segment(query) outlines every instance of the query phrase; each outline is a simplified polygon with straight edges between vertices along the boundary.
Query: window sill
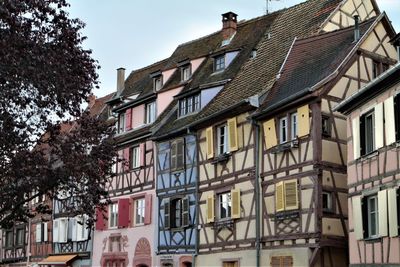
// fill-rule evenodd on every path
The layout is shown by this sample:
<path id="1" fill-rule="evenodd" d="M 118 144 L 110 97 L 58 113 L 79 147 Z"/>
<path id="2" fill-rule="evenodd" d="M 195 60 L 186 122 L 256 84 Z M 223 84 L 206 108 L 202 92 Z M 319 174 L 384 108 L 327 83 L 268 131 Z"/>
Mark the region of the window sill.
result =
<path id="1" fill-rule="evenodd" d="M 275 217 L 275 219 L 280 220 L 294 218 L 298 218 L 299 216 L 299 210 L 291 210 L 287 211 L 282 211 L 276 212 Z"/>
<path id="2" fill-rule="evenodd" d="M 376 237 L 372 237 L 364 238 L 363 240 L 367 243 L 372 243 L 381 242 L 382 237 L 378 236 Z"/>
<path id="3" fill-rule="evenodd" d="M 213 159 L 211 163 L 214 164 L 223 163 L 227 162 L 230 159 L 231 155 L 230 153 L 226 153 L 219 155 Z"/>
<path id="4" fill-rule="evenodd" d="M 360 162 L 364 162 L 362 161 L 368 160 L 378 155 L 379 155 L 379 151 L 377 150 L 375 150 L 367 154 L 363 155 L 355 161 Z"/>
<path id="5" fill-rule="evenodd" d="M 273 153 L 277 153 L 289 150 L 293 148 L 298 148 L 299 146 L 299 141 L 298 139 L 294 139 L 289 141 L 288 141 L 284 143 L 279 144 L 273 148 L 272 148 L 271 152 Z"/>
<path id="6" fill-rule="evenodd" d="M 232 228 L 234 225 L 234 220 L 231 218 L 224 218 L 226 219 L 221 219 L 215 222 L 214 221 L 213 228 L 213 229 L 230 228 Z"/>

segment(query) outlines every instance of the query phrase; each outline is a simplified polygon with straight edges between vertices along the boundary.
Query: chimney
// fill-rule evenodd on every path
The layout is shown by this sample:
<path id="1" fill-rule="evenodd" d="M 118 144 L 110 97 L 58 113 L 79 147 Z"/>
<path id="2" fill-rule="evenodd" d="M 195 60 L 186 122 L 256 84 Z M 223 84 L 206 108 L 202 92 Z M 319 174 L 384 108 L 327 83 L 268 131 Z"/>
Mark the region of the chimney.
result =
<path id="1" fill-rule="evenodd" d="M 118 68 L 117 71 L 117 95 L 121 95 L 119 94 L 124 90 L 125 76 L 125 69 L 123 68 Z"/>
<path id="2" fill-rule="evenodd" d="M 354 15 L 353 17 L 355 22 L 354 27 L 354 41 L 357 42 L 360 38 L 359 20 L 359 16 L 358 15 Z"/>
<path id="3" fill-rule="evenodd" d="M 237 14 L 236 14 L 232 12 L 228 12 L 224 14 L 222 14 L 222 20 L 223 24 L 222 33 L 223 41 L 228 40 L 236 33 L 237 25 Z"/>

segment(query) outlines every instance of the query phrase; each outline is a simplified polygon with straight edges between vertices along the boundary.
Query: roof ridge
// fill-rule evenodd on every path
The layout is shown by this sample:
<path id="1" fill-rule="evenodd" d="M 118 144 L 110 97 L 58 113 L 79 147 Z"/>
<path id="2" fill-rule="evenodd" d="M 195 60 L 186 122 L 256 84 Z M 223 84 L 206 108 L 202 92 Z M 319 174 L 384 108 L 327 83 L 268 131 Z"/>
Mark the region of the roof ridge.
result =
<path id="1" fill-rule="evenodd" d="M 144 71 L 147 69 L 151 68 L 159 64 L 161 64 L 166 62 L 171 58 L 169 57 L 164 59 L 163 59 L 153 63 L 147 66 L 140 68 L 132 70 L 128 76 L 135 72 Z"/>

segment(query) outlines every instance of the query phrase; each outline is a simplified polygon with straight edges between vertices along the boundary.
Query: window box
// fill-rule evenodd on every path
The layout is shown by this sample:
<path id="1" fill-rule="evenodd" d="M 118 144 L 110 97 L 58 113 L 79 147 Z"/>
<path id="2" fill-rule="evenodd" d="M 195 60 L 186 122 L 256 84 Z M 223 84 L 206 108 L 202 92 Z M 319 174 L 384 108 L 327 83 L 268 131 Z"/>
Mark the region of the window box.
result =
<path id="1" fill-rule="evenodd" d="M 225 153 L 223 154 L 218 155 L 220 156 L 215 157 L 213 161 L 211 162 L 212 164 L 225 163 L 230 159 L 231 155 L 230 153 Z"/>

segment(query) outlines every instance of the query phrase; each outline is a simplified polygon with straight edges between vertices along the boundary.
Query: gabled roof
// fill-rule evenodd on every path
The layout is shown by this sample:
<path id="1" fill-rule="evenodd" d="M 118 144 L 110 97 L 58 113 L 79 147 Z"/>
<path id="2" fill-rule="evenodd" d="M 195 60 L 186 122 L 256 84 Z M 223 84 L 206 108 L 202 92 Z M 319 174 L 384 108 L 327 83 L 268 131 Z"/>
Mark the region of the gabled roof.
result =
<path id="1" fill-rule="evenodd" d="M 302 38 L 308 37 L 318 32 L 320 26 L 337 6 L 342 1 L 338 0 L 311 0 L 286 9 L 282 10 L 274 21 L 269 32 L 270 34 L 263 37 L 257 48 L 257 55 L 254 59 L 249 60 L 241 67 L 241 71 L 235 77 L 209 104 L 198 116 L 197 123 L 206 121 L 218 114 L 228 109 L 233 107 L 245 99 L 257 94 L 265 93 L 275 82 L 275 78 L 286 57 L 295 37 Z"/>
<path id="2" fill-rule="evenodd" d="M 260 108 L 257 113 L 265 111 L 270 111 L 274 107 L 280 107 L 287 102 L 294 96 L 299 96 L 299 93 L 311 88 L 334 72 L 349 54 L 354 47 L 358 45 L 358 41 L 354 41 L 354 27 L 350 27 L 345 29 L 334 31 L 303 39 L 299 39 L 294 42 L 286 61 L 282 69 L 282 74 L 270 91 L 266 99 Z M 361 24 L 360 29 L 361 37 L 365 34 L 375 20 L 376 19 L 372 19 Z"/>

